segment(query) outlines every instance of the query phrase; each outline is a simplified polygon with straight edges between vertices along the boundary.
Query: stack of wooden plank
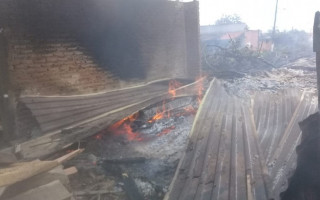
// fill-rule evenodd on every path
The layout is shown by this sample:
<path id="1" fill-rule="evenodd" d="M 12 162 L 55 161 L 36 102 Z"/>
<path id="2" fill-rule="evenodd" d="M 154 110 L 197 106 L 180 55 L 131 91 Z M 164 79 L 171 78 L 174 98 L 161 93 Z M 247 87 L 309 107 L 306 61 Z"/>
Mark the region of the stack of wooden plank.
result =
<path id="1" fill-rule="evenodd" d="M 46 161 L 35 160 L 27 162 L 18 162 L 14 154 L 6 153 L 0 153 L 0 163 L 2 167 L 0 167 L 0 199 L 3 200 L 53 200 L 74 200 L 69 183 L 68 175 L 75 173 L 76 171 L 74 167 L 66 169 L 63 169 L 62 163 L 72 158 L 83 151 L 83 149 L 79 149 L 54 160 Z"/>

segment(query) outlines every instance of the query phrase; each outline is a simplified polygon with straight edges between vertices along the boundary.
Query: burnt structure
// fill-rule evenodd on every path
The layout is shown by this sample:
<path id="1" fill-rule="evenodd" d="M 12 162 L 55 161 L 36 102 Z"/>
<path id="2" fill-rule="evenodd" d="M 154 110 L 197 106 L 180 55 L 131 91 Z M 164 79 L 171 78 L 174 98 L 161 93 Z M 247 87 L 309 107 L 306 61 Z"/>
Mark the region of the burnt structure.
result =
<path id="1" fill-rule="evenodd" d="M 192 78 L 199 72 L 198 11 L 198 2 L 192 2 L 186 3 L 155 0 L 151 1 L 141 0 L 130 1 L 102 0 L 88 1 L 84 0 L 80 1 L 69 0 L 67 1 L 2 1 L 0 5 L 1 14 L 0 19 L 1 27 L 5 29 L 8 45 L 8 60 L 12 84 L 14 88 L 28 94 L 52 95 L 63 94 L 67 95 L 99 91 L 117 88 L 130 84 L 129 82 L 141 82 L 173 77 Z"/>
<path id="2" fill-rule="evenodd" d="M 12 103 L 12 110 L 7 112 L 13 113 L 18 112 L 21 119 L 17 119 L 13 116 L 11 121 L 18 124 L 3 125 L 11 134 L 16 126 L 23 125 L 18 129 L 25 129 L 24 124 L 31 124 L 35 126 L 37 122 L 30 118 L 31 113 L 18 99 L 23 96 L 46 95 L 52 96 L 86 94 L 119 89 L 154 81 L 173 78 L 194 79 L 199 73 L 200 68 L 199 37 L 199 6 L 197 1 L 183 3 L 158 0 L 95 0 L 91 1 L 85 0 L 50 1 L 38 0 L 5 0 L 0 2 L 0 26 L 2 31 L 1 40 L 6 44 L 1 56 L 1 81 L 5 87 L 0 90 L 1 100 L 1 107 L 7 107 L 3 95 L 9 93 L 9 98 Z M 1 117 L 1 121 L 5 124 L 5 117 Z M 2 111 L 3 115 L 9 116 Z"/>

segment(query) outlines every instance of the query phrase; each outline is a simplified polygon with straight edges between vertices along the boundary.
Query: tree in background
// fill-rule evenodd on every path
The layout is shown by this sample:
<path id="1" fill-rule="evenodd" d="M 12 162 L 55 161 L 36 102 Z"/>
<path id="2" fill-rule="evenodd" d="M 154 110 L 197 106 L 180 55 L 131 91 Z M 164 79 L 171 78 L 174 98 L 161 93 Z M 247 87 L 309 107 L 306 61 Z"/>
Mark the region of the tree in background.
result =
<path id="1" fill-rule="evenodd" d="M 304 57 L 309 57 L 314 55 L 312 49 L 312 44 L 311 35 L 304 31 L 298 30 L 294 30 L 280 32 L 278 31 L 273 35 L 274 47 L 274 52 L 265 52 L 264 57 L 275 65 L 279 66 L 284 65 L 297 59 Z M 260 37 L 268 38 L 272 38 L 272 31 L 267 32 L 269 33 L 265 33 Z"/>
<path id="2" fill-rule="evenodd" d="M 219 25 L 232 24 L 239 24 L 243 23 L 239 15 L 235 14 L 231 15 L 224 15 L 219 19 L 215 22 L 215 25 Z"/>

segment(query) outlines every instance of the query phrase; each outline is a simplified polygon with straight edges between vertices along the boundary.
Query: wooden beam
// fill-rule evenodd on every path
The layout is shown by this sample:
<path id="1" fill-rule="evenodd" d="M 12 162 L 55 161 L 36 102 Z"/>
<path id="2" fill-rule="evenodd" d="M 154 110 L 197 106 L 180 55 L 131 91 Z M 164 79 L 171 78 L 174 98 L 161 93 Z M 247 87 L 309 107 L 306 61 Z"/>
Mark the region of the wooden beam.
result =
<path id="1" fill-rule="evenodd" d="M 70 199 L 72 195 L 63 185 L 60 181 L 56 180 L 49 183 L 41 186 L 30 190 L 26 192 L 9 199 L 10 200 L 44 200 L 42 199 L 49 200 L 63 200 Z"/>
<path id="2" fill-rule="evenodd" d="M 12 153 L 0 152 L 0 164 L 11 164 L 17 162 L 17 160 L 16 156 Z"/>
<path id="3" fill-rule="evenodd" d="M 3 28 L 1 26 L 0 29 L 0 120 L 2 124 L 2 130 L 4 138 L 4 140 L 9 141 L 9 140 L 14 138 L 14 130 L 15 125 L 14 114 L 14 105 L 13 101 L 14 97 L 13 93 L 10 90 L 9 70 L 8 63 L 8 47 L 7 40 L 5 36 L 5 32 Z"/>
<path id="4" fill-rule="evenodd" d="M 76 150 L 71 152 L 63 156 L 56 159 L 55 161 L 59 162 L 57 163 L 62 163 L 67 161 L 73 158 L 84 151 L 84 149 L 78 149 Z"/>
<path id="5" fill-rule="evenodd" d="M 78 172 L 77 168 L 73 166 L 74 167 L 70 167 L 63 170 L 65 174 L 65 175 L 69 176 L 77 173 Z"/>
<path id="6" fill-rule="evenodd" d="M 41 161 L 37 160 L 30 162 L 18 163 L 8 166 L 10 167 L 0 169 L 0 187 L 7 186 L 11 185 L 36 175 L 46 171 L 48 171 L 59 165 L 59 162 L 55 161 Z"/>

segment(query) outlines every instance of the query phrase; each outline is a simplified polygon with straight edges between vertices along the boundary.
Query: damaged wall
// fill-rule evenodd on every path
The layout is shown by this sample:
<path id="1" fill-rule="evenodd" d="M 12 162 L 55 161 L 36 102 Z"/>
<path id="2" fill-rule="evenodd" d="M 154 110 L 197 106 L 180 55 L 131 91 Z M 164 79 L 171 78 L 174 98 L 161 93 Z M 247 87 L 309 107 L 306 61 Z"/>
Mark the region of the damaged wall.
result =
<path id="1" fill-rule="evenodd" d="M 199 72 L 200 67 L 199 44 L 199 23 L 198 2 L 181 3 L 158 0 L 137 0 L 133 1 L 119 0 L 69 0 L 65 1 L 59 0 L 54 1 L 36 0 L 3 0 L 0 4 L 0 26 L 5 27 L 9 46 L 9 55 L 8 59 L 12 86 L 16 92 L 31 95 L 64 95 L 88 93 L 115 89 L 143 82 L 167 78 L 194 78 Z"/>

